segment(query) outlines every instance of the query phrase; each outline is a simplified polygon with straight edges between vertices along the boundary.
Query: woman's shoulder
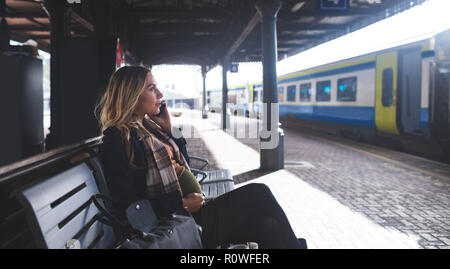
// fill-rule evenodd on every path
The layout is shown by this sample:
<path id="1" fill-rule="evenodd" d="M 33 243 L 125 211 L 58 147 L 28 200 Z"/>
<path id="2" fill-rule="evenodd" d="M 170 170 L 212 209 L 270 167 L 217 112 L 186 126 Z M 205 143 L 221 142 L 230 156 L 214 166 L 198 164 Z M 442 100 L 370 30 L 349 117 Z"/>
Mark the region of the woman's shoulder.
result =
<path id="1" fill-rule="evenodd" d="M 118 128 L 114 126 L 110 127 L 109 127 L 103 131 L 103 139 L 108 138 L 116 138 L 121 137 L 121 134 Z"/>
<path id="2" fill-rule="evenodd" d="M 130 146 L 134 149 L 134 163 L 138 166 L 144 166 L 145 157 L 145 150 L 135 131 L 131 131 L 131 139 L 129 143 L 125 143 L 122 134 L 118 128 L 114 127 L 110 127 L 103 132 L 102 144 L 101 142 L 99 153 L 102 159 L 112 159 L 117 160 L 118 158 L 122 160 L 126 160 L 128 166 L 128 159 L 127 148 Z M 115 164 L 115 161 L 110 162 Z"/>
<path id="3" fill-rule="evenodd" d="M 121 132 L 117 127 L 113 126 L 112 126 L 103 131 L 103 136 L 102 138 L 103 142 L 113 140 L 111 141 L 116 141 L 118 140 L 123 141 L 123 136 Z M 137 134 L 132 128 L 130 131 L 130 135 L 132 140 L 136 140 L 138 137 L 137 138 Z"/>
<path id="4" fill-rule="evenodd" d="M 117 127 L 113 126 L 108 128 L 103 132 L 102 143 L 103 147 L 120 147 L 125 146 L 123 135 Z M 131 143 L 135 145 L 138 139 L 135 131 L 131 130 L 130 135 L 131 133 Z"/>
<path id="5" fill-rule="evenodd" d="M 107 146 L 114 145 L 118 144 L 119 145 L 123 143 L 122 135 L 118 128 L 114 127 L 110 127 L 103 131 L 102 143 L 103 141 L 103 146 Z"/>

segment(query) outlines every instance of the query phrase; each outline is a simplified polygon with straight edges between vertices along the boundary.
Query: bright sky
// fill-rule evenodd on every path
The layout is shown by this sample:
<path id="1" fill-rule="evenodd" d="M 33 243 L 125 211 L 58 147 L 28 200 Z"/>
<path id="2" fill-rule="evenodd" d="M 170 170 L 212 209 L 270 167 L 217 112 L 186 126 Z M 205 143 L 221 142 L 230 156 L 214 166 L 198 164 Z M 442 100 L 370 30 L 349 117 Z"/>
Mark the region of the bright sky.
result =
<path id="1" fill-rule="evenodd" d="M 203 84 L 200 66 L 184 65 L 160 65 L 152 67 L 152 72 L 158 84 L 160 90 L 167 96 L 166 92 L 174 92 L 178 94 L 181 94 L 189 98 L 192 97 L 196 97 L 200 96 L 203 89 Z"/>

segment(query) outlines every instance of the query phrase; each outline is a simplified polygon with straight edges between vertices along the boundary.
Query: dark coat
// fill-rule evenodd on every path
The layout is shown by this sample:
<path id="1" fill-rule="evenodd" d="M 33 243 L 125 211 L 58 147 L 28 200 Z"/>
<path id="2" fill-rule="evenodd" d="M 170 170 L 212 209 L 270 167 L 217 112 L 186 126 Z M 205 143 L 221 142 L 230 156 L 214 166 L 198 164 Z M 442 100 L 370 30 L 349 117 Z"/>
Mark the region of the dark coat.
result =
<path id="1" fill-rule="evenodd" d="M 123 140 L 118 129 L 113 126 L 104 131 L 103 143 L 101 144 L 99 156 L 101 161 L 110 194 L 113 198 L 124 201 L 124 204 L 114 204 L 114 212 L 117 217 L 121 219 L 125 219 L 125 212 L 127 205 L 139 200 L 149 199 L 146 192 L 146 169 L 135 170 L 130 167 Z M 176 211 L 183 211 L 182 198 L 179 192 L 177 191 L 150 200 L 155 213 L 159 216 L 165 216 Z M 131 131 L 131 144 L 133 145 L 135 156 L 134 164 L 141 167 L 145 166 L 144 146 L 142 141 L 140 141 L 136 133 Z M 186 148 L 186 142 L 184 138 L 174 139 L 180 149 L 189 165 L 189 160 Z"/>

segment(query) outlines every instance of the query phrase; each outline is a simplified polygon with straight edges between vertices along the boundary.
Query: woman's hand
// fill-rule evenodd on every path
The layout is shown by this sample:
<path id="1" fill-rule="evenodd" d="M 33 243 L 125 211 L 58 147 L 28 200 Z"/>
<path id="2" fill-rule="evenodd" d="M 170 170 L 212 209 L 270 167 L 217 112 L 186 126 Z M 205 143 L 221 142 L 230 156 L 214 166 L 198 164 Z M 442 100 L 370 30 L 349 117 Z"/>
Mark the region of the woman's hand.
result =
<path id="1" fill-rule="evenodd" d="M 172 130 L 172 126 L 169 112 L 167 106 L 166 101 L 162 101 L 162 103 L 166 104 L 166 107 L 159 117 L 152 115 L 148 115 L 150 118 L 152 120 L 160 126 L 161 126 L 162 130 L 168 134 L 171 134 Z"/>
<path id="2" fill-rule="evenodd" d="M 202 194 L 198 193 L 191 193 L 181 200 L 183 200 L 183 206 L 187 211 L 191 213 L 196 212 L 203 206 L 205 202 L 205 198 Z"/>

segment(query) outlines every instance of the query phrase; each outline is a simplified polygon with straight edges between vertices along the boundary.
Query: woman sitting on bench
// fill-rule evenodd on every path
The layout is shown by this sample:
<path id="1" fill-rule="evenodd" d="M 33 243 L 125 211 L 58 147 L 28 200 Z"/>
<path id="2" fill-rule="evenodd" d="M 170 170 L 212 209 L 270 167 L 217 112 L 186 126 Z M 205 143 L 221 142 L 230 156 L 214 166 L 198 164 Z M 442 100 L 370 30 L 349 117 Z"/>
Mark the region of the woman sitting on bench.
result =
<path id="1" fill-rule="evenodd" d="M 172 127 L 168 109 L 160 110 L 163 96 L 159 90 L 154 77 L 148 69 L 137 66 L 121 67 L 111 77 L 105 93 L 99 105 L 100 119 L 103 135 L 103 143 L 100 149 L 100 155 L 111 196 L 118 199 L 132 203 L 138 200 L 148 199 L 158 216 L 162 216 L 185 210 L 192 214 L 195 220 L 202 228 L 202 239 L 204 248 L 215 248 L 220 245 L 224 246 L 234 243 L 257 242 L 260 248 L 306 248 L 304 241 L 297 239 L 285 214 L 268 187 L 263 184 L 249 184 L 227 193 L 206 203 L 199 185 L 179 147 L 184 145 L 171 136 Z M 125 219 L 125 206 L 115 203 L 115 214 L 120 218 Z"/>

